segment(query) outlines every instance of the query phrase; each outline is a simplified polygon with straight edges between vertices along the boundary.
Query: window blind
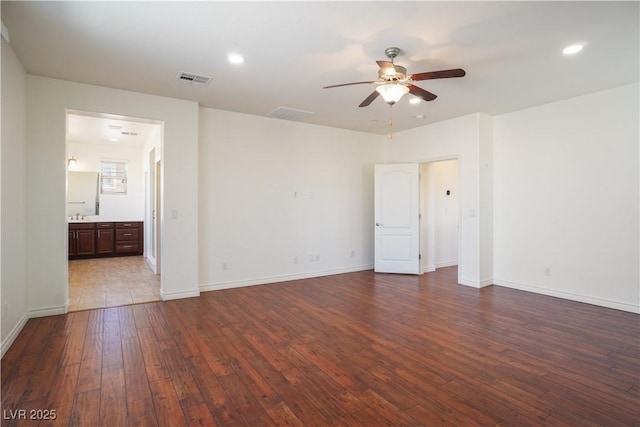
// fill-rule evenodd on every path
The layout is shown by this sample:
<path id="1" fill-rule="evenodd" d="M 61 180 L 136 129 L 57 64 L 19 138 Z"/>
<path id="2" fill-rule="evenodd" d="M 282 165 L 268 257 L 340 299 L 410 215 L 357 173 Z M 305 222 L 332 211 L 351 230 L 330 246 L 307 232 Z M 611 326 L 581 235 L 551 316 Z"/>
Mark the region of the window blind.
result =
<path id="1" fill-rule="evenodd" d="M 100 186 L 100 190 L 102 194 L 127 194 L 127 163 L 120 161 L 101 161 Z"/>

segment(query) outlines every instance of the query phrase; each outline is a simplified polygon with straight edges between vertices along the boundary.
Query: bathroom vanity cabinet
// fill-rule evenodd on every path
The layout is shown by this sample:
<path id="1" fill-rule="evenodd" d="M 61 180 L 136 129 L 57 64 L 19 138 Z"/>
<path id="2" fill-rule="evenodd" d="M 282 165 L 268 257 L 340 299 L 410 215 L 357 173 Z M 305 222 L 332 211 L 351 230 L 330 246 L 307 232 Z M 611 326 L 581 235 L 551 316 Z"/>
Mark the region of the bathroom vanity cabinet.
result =
<path id="1" fill-rule="evenodd" d="M 69 259 L 139 255 L 143 255 L 143 222 L 139 221 L 117 222 L 72 222 L 68 224 L 69 230 Z"/>
<path id="2" fill-rule="evenodd" d="M 91 256 L 95 255 L 95 243 L 96 239 L 95 232 L 95 228 L 93 223 L 73 223 L 69 225 L 68 235 L 69 233 L 69 257 L 74 256 L 78 257 L 83 256 Z"/>

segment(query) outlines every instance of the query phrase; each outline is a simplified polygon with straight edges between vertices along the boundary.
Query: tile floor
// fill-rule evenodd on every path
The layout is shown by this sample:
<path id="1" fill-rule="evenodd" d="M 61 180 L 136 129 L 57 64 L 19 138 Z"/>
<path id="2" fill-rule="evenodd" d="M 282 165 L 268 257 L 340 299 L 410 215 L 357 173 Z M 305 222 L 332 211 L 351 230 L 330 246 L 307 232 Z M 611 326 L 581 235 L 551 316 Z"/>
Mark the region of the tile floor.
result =
<path id="1" fill-rule="evenodd" d="M 160 301 L 160 276 L 155 274 L 148 265 L 143 256 L 135 256 L 131 257 L 122 257 L 76 260 L 69 260 L 69 291 L 70 311 L 76 311 L 133 304 L 154 301 Z"/>

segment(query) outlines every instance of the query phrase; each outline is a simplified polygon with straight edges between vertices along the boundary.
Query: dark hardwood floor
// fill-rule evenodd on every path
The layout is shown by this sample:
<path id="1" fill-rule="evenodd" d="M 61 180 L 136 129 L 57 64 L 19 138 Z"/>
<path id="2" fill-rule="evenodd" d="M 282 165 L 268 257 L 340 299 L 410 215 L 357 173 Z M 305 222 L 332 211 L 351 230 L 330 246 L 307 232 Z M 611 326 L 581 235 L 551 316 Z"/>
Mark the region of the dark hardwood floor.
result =
<path id="1" fill-rule="evenodd" d="M 374 274 L 370 271 L 204 293 L 200 298 L 93 310 L 30 320 L 2 360 L 2 425 L 103 426 L 183 425 L 256 426 L 289 425 L 307 426 L 458 425 L 640 426 L 640 315 L 493 286 L 479 290 L 457 285 L 455 267 L 420 276 Z M 30 420 L 51 415 L 54 410 L 56 420 Z"/>

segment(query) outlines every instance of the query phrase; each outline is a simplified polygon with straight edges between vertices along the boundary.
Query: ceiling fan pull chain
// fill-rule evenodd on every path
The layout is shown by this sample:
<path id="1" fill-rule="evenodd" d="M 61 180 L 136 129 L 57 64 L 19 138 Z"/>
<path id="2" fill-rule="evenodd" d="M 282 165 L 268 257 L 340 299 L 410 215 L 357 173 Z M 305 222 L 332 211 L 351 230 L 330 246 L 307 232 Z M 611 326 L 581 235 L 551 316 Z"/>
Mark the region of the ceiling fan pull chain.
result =
<path id="1" fill-rule="evenodd" d="M 393 109 L 392 110 L 393 105 L 391 103 L 390 105 L 390 113 L 389 124 L 390 130 L 389 135 L 389 139 L 393 139 L 393 134 L 392 130 L 393 122 L 393 117 L 392 113 Z"/>

